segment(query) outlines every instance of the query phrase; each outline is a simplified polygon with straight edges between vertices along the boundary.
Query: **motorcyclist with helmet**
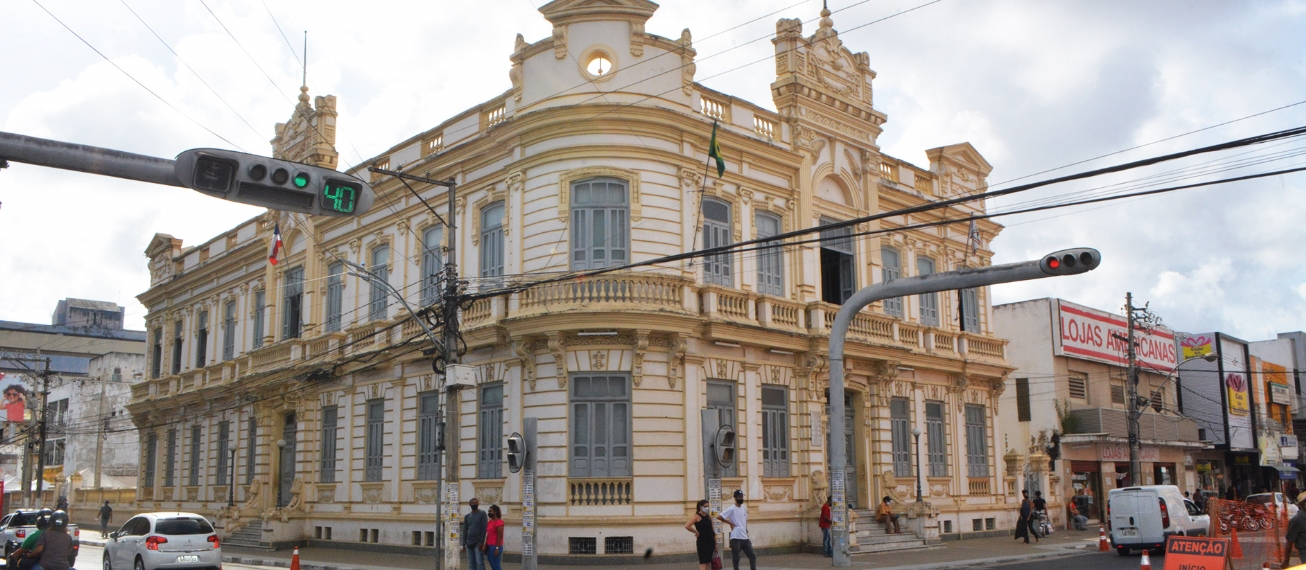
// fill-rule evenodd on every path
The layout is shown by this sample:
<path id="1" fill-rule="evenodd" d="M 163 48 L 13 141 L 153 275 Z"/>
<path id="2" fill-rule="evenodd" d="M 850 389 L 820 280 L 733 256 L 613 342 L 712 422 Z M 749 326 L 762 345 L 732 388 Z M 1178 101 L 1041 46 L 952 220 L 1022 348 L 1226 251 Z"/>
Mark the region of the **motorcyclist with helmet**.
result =
<path id="1" fill-rule="evenodd" d="M 20 547 L 11 554 L 7 562 L 7 567 L 19 570 L 28 570 L 36 564 L 36 558 L 32 556 L 32 552 L 38 539 L 49 526 L 50 516 L 54 513 L 49 509 L 42 509 L 37 514 L 35 525 L 37 530 L 28 535 L 22 543 Z"/>
<path id="2" fill-rule="evenodd" d="M 69 518 L 68 514 L 62 510 L 57 510 L 49 516 L 48 528 L 37 540 L 31 554 L 38 561 L 30 570 L 68 570 L 72 567 L 73 545 L 73 539 L 68 532 Z"/>

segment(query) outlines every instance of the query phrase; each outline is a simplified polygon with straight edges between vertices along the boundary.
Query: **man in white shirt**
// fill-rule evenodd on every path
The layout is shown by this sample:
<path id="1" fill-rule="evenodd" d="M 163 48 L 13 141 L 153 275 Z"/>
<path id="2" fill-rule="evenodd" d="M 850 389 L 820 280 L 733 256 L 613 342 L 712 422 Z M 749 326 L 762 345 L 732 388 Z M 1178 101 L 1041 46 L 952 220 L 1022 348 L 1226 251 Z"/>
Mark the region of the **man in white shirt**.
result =
<path id="1" fill-rule="evenodd" d="M 731 529 L 729 539 L 734 570 L 739 570 L 739 566 L 741 551 L 749 560 L 750 570 L 757 570 L 756 557 L 747 533 L 747 510 L 744 506 L 744 495 L 742 490 L 735 490 L 733 495 L 735 500 L 735 505 L 726 509 L 718 515 L 719 520 L 730 525 Z"/>

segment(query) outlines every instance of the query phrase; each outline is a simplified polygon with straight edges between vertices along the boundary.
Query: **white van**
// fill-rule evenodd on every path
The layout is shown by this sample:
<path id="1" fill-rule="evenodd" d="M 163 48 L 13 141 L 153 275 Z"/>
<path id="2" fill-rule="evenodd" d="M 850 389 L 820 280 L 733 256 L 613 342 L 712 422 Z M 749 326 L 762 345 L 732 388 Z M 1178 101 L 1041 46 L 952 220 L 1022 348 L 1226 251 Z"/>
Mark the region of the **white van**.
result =
<path id="1" fill-rule="evenodd" d="M 1109 491 L 1107 507 L 1111 530 L 1112 542 L 1118 554 L 1126 555 L 1132 550 L 1158 550 L 1164 548 L 1167 538 L 1172 535 L 1205 536 L 1209 534 L 1210 518 L 1199 510 L 1194 503 L 1185 499 L 1176 485 L 1150 485 L 1120 488 Z"/>

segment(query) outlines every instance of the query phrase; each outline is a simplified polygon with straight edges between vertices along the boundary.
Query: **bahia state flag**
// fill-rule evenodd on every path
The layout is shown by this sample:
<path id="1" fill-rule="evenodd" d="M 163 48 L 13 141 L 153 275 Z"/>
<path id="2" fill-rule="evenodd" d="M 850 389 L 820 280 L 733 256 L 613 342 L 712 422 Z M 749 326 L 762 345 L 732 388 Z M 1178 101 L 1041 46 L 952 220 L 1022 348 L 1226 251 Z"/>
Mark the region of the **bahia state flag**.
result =
<path id="1" fill-rule="evenodd" d="M 279 253 L 282 248 L 282 240 L 278 222 L 274 226 L 274 238 L 270 249 L 268 259 L 271 264 L 276 265 L 278 262 L 278 257 Z"/>

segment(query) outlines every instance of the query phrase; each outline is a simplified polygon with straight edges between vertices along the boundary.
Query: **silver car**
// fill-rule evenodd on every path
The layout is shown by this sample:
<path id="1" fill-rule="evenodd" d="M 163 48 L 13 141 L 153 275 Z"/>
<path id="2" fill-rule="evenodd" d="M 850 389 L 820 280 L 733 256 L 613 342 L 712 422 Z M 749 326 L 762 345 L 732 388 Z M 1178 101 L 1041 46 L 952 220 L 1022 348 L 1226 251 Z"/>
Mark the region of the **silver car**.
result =
<path id="1" fill-rule="evenodd" d="M 221 570 L 221 548 L 220 541 L 212 526 L 203 516 L 192 513 L 148 513 L 135 516 L 129 520 L 117 531 L 110 534 L 110 540 L 105 544 L 103 564 L 104 570 L 206 569 Z"/>

